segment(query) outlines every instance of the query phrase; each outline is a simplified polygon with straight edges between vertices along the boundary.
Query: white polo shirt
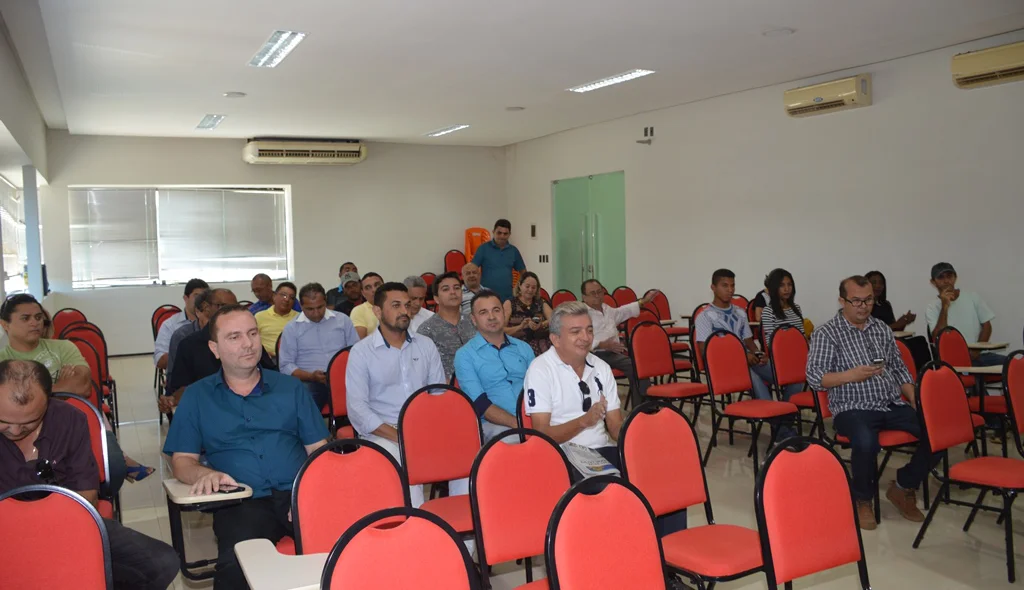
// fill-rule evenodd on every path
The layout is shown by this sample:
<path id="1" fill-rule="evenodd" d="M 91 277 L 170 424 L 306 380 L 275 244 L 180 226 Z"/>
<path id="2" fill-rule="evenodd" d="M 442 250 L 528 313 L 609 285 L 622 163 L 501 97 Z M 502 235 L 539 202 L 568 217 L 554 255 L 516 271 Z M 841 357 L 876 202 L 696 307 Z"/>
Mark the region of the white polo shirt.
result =
<path id="1" fill-rule="evenodd" d="M 580 381 L 586 383 L 590 392 L 591 405 L 597 403 L 602 394 L 607 401 L 607 410 L 612 411 L 621 408 L 615 382 L 610 365 L 592 354 L 587 355 L 583 378 L 579 378 L 571 366 L 562 361 L 555 348 L 551 348 L 531 362 L 526 374 L 524 383 L 525 395 L 525 411 L 528 415 L 535 413 L 551 413 L 550 425 L 555 426 L 569 422 L 585 414 L 582 408 L 584 396 L 579 386 Z M 569 441 L 590 448 L 606 447 L 615 445 L 602 421 L 584 430 Z"/>

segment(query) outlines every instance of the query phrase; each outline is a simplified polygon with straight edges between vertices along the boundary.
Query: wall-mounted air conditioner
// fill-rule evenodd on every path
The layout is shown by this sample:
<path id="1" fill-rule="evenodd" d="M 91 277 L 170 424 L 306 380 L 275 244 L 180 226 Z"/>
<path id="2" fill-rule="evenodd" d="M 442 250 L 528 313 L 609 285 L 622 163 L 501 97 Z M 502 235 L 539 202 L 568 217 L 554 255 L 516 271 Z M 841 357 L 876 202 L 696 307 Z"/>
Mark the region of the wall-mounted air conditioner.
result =
<path id="1" fill-rule="evenodd" d="M 250 164 L 336 165 L 350 165 L 363 161 L 366 157 L 366 146 L 355 140 L 303 140 L 268 138 L 255 138 L 248 141 L 243 150 L 243 160 Z"/>
<path id="2" fill-rule="evenodd" d="M 792 117 L 803 117 L 823 114 L 872 105 L 871 80 L 870 74 L 861 74 L 856 76 L 789 90 L 784 93 L 784 103 L 787 114 Z"/>
<path id="3" fill-rule="evenodd" d="M 952 58 L 951 67 L 953 81 L 956 86 L 963 89 L 968 89 L 994 85 L 1024 80 L 1024 41 L 1012 44 L 1006 45 L 956 55 Z"/>

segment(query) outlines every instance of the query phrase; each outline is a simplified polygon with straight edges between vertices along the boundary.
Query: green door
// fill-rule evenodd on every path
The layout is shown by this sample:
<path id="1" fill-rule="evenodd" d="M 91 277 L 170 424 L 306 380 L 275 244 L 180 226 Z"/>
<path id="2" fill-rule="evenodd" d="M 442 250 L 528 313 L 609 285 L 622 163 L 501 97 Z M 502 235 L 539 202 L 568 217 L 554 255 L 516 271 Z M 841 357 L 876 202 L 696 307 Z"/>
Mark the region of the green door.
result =
<path id="1" fill-rule="evenodd" d="M 616 172 L 579 178 L 555 181 L 553 185 L 554 290 L 567 289 L 579 295 L 579 287 L 584 279 L 597 278 L 609 291 L 626 282 L 625 256 L 625 194 L 624 173 Z"/>

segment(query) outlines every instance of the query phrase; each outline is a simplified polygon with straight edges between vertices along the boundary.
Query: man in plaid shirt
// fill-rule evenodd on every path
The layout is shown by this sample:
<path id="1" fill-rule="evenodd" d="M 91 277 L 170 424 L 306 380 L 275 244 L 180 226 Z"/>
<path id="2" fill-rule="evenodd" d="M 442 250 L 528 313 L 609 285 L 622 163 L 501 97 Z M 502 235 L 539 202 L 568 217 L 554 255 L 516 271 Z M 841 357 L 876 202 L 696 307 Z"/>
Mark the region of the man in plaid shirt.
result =
<path id="1" fill-rule="evenodd" d="M 888 488 L 887 497 L 906 519 L 919 523 L 925 518 L 916 505 L 916 490 L 941 456 L 931 452 L 914 408 L 916 404 L 913 379 L 903 362 L 890 327 L 871 316 L 874 301 L 871 283 L 862 276 L 853 276 L 842 281 L 839 288 L 841 312 L 813 332 L 806 370 L 809 389 L 814 391 L 827 390 L 829 405 L 837 432 L 851 440 L 852 493 L 857 503 L 861 529 L 872 530 L 876 528 L 872 502 L 876 489 L 876 460 L 880 447 L 878 435 L 881 430 L 904 431 L 918 438 L 919 443 L 909 463 L 897 471 L 897 477 Z"/>

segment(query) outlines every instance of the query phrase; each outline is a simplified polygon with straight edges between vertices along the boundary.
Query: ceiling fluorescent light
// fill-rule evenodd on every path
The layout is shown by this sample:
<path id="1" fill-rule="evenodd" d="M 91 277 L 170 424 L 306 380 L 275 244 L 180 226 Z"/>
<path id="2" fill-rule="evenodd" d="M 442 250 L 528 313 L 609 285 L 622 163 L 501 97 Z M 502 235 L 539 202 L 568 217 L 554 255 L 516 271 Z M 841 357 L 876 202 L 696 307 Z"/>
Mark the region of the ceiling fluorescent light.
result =
<path id="1" fill-rule="evenodd" d="M 618 84 L 656 73 L 652 70 L 637 69 L 620 74 L 567 89 L 570 91 L 578 93 L 583 93 Z"/>
<path id="2" fill-rule="evenodd" d="M 206 114 L 197 126 L 196 130 L 214 130 L 226 117 L 226 115 L 218 114 Z"/>
<path id="3" fill-rule="evenodd" d="M 305 37 L 306 33 L 282 30 L 275 30 L 265 43 L 249 62 L 249 66 L 272 68 L 277 66 Z"/>
<path id="4" fill-rule="evenodd" d="M 439 137 L 445 135 L 468 128 L 471 125 L 465 124 L 460 124 L 436 130 L 425 134 L 428 137 Z"/>

